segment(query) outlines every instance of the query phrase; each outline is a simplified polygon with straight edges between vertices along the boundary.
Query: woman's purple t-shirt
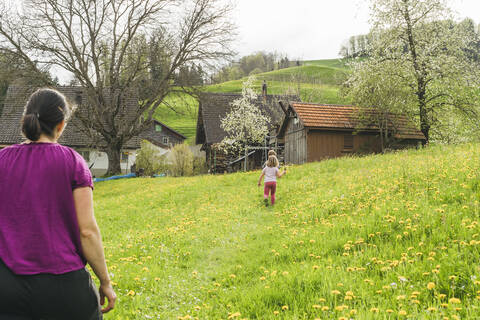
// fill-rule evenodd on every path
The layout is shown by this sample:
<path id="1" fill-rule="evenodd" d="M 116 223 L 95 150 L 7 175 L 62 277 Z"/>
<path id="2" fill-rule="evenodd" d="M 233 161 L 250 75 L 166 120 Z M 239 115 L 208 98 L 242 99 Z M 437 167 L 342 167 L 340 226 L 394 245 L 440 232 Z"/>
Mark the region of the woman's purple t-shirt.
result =
<path id="1" fill-rule="evenodd" d="M 0 259 L 16 274 L 36 274 L 43 273 L 60 274 L 81 269 L 85 266 L 86 261 L 82 253 L 78 223 L 73 198 L 73 189 L 80 187 L 93 187 L 92 177 L 87 165 L 82 157 L 72 149 L 55 143 L 31 143 L 10 146 L 0 151 Z"/>

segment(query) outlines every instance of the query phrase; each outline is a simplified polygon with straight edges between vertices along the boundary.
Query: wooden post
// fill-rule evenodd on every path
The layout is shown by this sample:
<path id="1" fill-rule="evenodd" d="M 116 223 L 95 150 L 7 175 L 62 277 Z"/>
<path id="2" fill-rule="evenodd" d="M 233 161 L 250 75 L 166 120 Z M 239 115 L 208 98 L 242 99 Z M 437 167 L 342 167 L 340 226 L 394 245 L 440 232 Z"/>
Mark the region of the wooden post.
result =
<path id="1" fill-rule="evenodd" d="M 214 149 L 214 163 L 213 172 L 216 173 L 216 149 Z"/>
<path id="2" fill-rule="evenodd" d="M 246 173 L 247 169 L 247 160 L 248 152 L 248 148 L 246 145 L 245 149 L 245 153 L 244 166 L 244 170 Z"/>

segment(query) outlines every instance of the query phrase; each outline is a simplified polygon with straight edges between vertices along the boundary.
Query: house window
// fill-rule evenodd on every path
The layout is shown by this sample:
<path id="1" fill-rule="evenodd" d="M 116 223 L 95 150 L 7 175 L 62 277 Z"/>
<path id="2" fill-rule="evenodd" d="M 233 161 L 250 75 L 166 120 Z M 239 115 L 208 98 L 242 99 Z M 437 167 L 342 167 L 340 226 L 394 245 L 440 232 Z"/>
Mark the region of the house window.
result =
<path id="1" fill-rule="evenodd" d="M 90 160 L 90 152 L 88 151 L 78 151 L 79 154 L 83 157 L 86 162 L 89 162 Z"/>
<path id="2" fill-rule="evenodd" d="M 127 162 L 128 160 L 129 153 L 127 152 L 122 152 L 121 155 L 121 162 Z"/>
<path id="3" fill-rule="evenodd" d="M 354 139 L 353 135 L 344 135 L 344 149 L 349 150 L 353 149 L 353 139 Z"/>
<path id="4" fill-rule="evenodd" d="M 162 130 L 162 126 L 158 124 L 155 124 L 155 131 L 157 132 L 161 132 Z"/>
<path id="5" fill-rule="evenodd" d="M 166 136 L 165 136 L 162 138 L 163 144 L 168 145 L 169 141 L 169 138 Z"/>

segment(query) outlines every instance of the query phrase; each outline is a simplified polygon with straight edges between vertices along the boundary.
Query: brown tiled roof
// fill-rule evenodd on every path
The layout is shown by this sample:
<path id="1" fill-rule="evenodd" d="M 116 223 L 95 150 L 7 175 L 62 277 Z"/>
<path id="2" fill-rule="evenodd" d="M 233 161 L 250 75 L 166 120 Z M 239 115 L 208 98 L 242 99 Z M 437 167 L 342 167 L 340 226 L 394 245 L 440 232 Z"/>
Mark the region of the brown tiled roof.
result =
<path id="1" fill-rule="evenodd" d="M 361 117 L 367 119 L 376 113 L 375 109 L 369 108 L 361 108 L 353 106 L 335 105 L 324 105 L 295 102 L 289 103 L 299 117 L 305 127 L 332 129 L 355 129 L 376 131 L 379 127 L 374 124 L 361 124 Z M 406 116 L 397 114 L 392 116 L 394 120 L 396 132 L 395 137 L 403 139 L 419 139 L 424 140 L 425 138 L 422 132 L 415 128 Z M 392 130 L 394 125 L 390 124 Z"/>
<path id="2" fill-rule="evenodd" d="M 212 144 L 221 142 L 227 134 L 221 127 L 221 119 L 224 118 L 231 109 L 231 103 L 243 96 L 241 94 L 229 93 L 202 93 L 199 98 L 199 109 L 197 125 L 196 144 Z M 265 104 L 263 95 L 258 95 L 255 105 L 259 107 L 262 113 L 272 119 L 270 124 L 271 128 L 282 123 L 285 114 L 278 102 L 281 101 L 300 100 L 298 96 L 285 96 L 267 95 Z"/>
<path id="3" fill-rule="evenodd" d="M 28 98 L 36 89 L 27 87 L 15 86 L 10 86 L 5 99 L 3 111 L 0 117 L 0 145 L 8 145 L 20 143 L 24 140 L 21 131 L 20 124 L 23 113 L 24 107 Z M 96 139 L 93 139 L 86 134 L 82 123 L 74 114 L 66 127 L 64 132 L 60 138 L 59 143 L 72 147 L 80 148 L 83 147 L 104 146 L 105 142 L 100 136 Z M 77 87 L 69 86 L 67 87 L 56 87 L 56 89 L 65 95 L 70 102 L 75 104 L 78 97 L 82 97 L 82 101 L 87 101 L 83 87 Z M 138 97 L 134 94 L 129 96 L 126 102 L 126 109 L 121 116 L 127 118 L 131 117 L 138 106 Z M 141 138 L 137 136 L 130 139 L 124 146 L 125 149 L 138 149 L 140 146 Z M 82 112 L 81 105 L 75 113 Z"/>

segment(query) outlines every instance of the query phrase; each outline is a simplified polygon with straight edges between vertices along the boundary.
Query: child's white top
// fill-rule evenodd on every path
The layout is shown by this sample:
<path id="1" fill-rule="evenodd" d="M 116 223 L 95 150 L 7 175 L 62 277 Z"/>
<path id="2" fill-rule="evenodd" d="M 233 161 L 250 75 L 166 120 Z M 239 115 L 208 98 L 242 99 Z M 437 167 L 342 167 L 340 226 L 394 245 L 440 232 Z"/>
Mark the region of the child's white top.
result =
<path id="1" fill-rule="evenodd" d="M 263 170 L 263 174 L 265 175 L 264 182 L 276 182 L 277 174 L 277 172 L 280 170 L 276 167 L 270 167 L 266 166 Z"/>

